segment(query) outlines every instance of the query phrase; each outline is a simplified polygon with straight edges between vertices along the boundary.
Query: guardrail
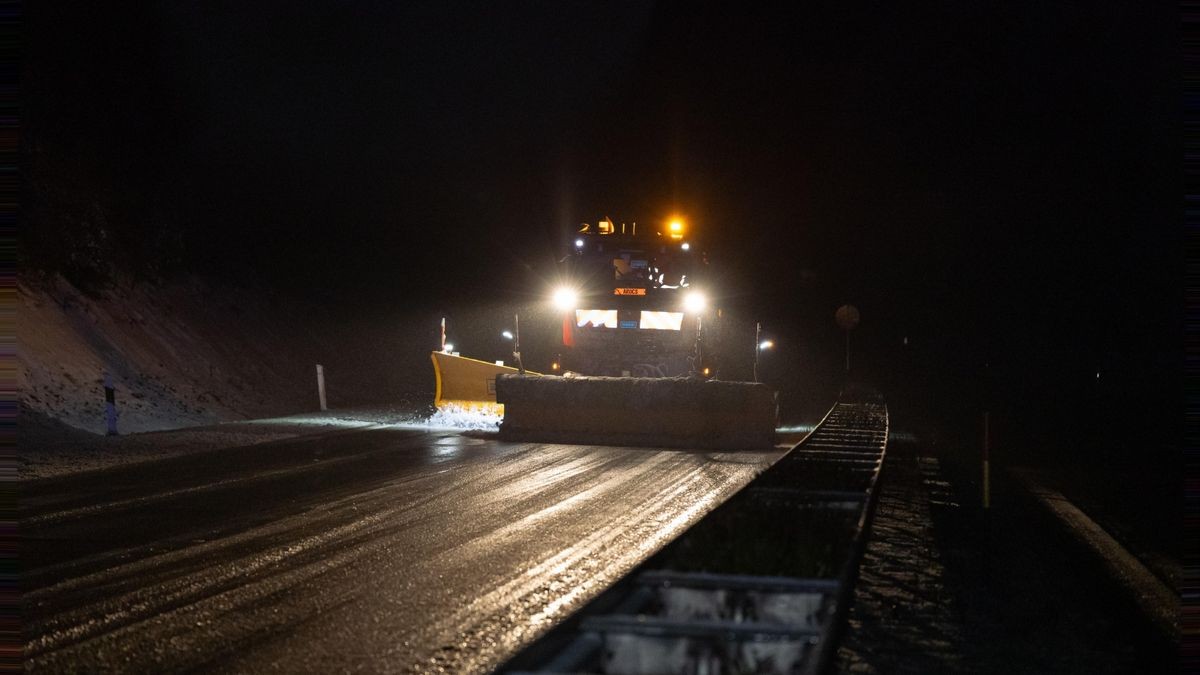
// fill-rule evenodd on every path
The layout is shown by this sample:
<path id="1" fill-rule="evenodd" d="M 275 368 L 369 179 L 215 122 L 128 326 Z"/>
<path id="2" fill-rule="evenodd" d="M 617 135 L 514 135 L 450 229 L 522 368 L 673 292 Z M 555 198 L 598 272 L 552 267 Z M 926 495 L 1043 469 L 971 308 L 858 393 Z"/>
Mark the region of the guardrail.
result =
<path id="1" fill-rule="evenodd" d="M 818 673 L 827 670 L 836 652 L 876 506 L 888 435 L 888 411 L 881 401 L 837 403 L 810 435 L 740 492 L 555 629 L 511 659 L 500 671 L 548 673 Z"/>

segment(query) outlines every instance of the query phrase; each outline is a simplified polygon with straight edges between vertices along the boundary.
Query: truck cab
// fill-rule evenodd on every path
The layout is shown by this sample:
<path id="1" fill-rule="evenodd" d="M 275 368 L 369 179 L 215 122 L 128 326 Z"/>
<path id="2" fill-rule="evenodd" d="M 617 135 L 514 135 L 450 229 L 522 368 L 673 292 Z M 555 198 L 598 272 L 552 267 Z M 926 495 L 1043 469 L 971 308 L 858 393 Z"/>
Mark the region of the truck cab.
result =
<path id="1" fill-rule="evenodd" d="M 705 254 L 688 235 L 682 221 L 674 220 L 657 227 L 614 223 L 606 218 L 595 224 L 584 224 L 571 236 L 569 253 L 561 260 L 559 274 L 563 282 L 555 294 L 555 305 L 562 314 L 562 352 L 557 363 L 563 371 L 591 375 L 635 377 L 712 376 L 713 366 L 705 361 L 703 342 L 713 329 L 717 313 L 706 300 L 705 285 L 708 263 Z"/>

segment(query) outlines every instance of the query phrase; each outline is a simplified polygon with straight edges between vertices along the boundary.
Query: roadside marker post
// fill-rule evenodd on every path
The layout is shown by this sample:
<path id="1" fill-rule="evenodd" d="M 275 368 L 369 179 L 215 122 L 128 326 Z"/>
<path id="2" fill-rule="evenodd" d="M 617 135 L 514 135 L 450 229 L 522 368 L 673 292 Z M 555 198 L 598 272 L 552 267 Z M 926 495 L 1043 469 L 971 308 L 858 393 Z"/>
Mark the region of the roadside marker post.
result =
<path id="1" fill-rule="evenodd" d="M 327 407 L 325 383 L 323 367 L 321 364 L 316 364 L 316 369 L 318 389 L 320 409 L 322 411 L 327 411 Z"/>
<path id="2" fill-rule="evenodd" d="M 513 355 L 519 374 L 524 375 L 525 371 L 521 354 L 520 343 L 519 313 L 514 313 L 514 322 Z"/>
<path id="3" fill-rule="evenodd" d="M 105 411 L 107 430 L 107 435 L 112 436 L 118 435 L 117 424 L 117 416 L 115 402 L 115 390 L 110 373 L 105 372 L 104 377 L 105 405 Z"/>

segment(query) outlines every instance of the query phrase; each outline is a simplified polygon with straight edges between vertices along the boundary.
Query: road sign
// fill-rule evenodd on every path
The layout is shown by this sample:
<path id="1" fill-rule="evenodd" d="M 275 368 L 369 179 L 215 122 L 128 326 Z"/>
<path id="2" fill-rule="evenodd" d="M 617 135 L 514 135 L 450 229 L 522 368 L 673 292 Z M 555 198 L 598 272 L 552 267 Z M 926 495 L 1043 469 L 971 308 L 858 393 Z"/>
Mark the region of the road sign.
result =
<path id="1" fill-rule="evenodd" d="M 853 329 L 860 322 L 860 314 L 857 308 L 852 305 L 843 305 L 835 312 L 835 319 L 840 328 L 846 331 Z"/>

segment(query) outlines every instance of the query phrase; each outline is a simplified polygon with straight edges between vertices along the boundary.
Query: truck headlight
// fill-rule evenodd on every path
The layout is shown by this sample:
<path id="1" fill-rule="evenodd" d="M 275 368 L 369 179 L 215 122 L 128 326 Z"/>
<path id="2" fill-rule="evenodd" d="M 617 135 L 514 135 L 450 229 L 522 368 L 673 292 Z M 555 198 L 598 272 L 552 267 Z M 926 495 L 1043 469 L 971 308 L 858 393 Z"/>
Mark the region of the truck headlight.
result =
<path id="1" fill-rule="evenodd" d="M 555 307 L 561 311 L 569 311 L 577 307 L 578 295 L 574 289 L 564 286 L 556 289 L 552 296 L 552 302 Z"/>
<path id="2" fill-rule="evenodd" d="M 698 291 L 689 291 L 684 298 L 684 310 L 690 313 L 695 314 L 703 312 L 707 305 L 707 300 L 704 294 Z"/>

